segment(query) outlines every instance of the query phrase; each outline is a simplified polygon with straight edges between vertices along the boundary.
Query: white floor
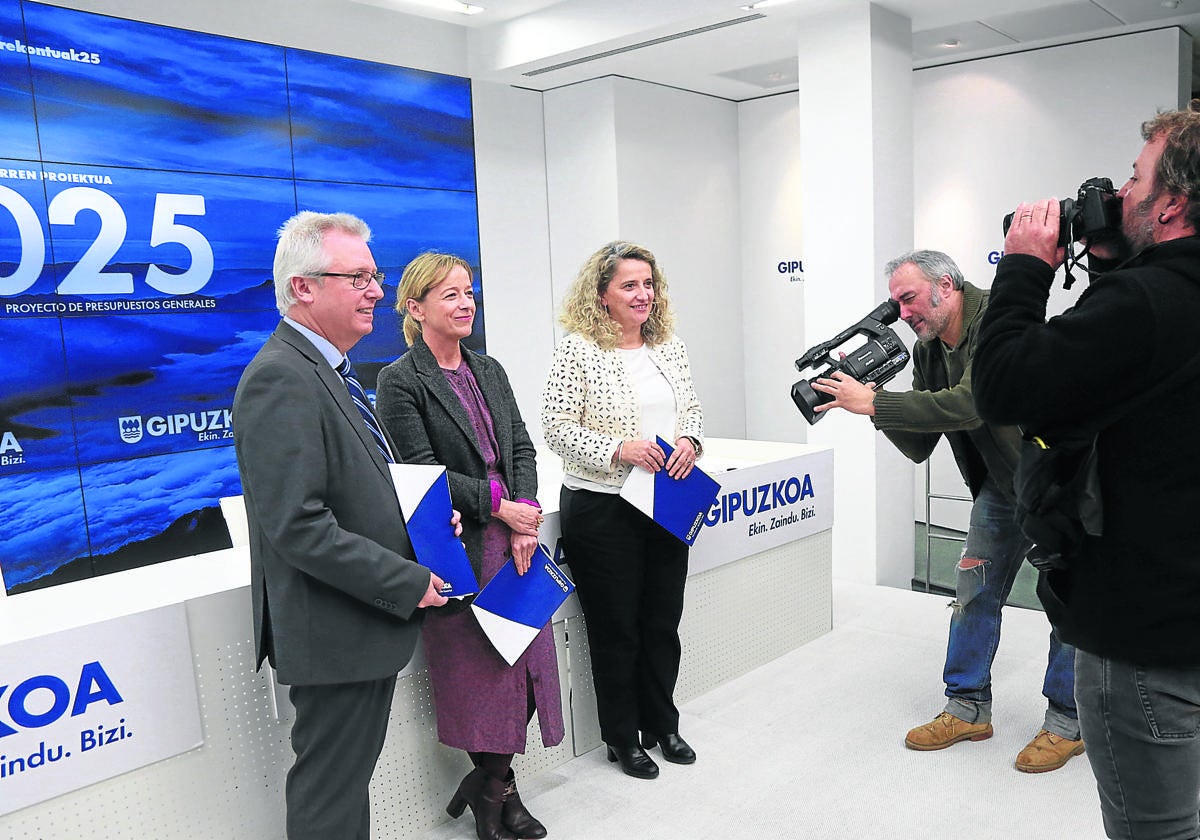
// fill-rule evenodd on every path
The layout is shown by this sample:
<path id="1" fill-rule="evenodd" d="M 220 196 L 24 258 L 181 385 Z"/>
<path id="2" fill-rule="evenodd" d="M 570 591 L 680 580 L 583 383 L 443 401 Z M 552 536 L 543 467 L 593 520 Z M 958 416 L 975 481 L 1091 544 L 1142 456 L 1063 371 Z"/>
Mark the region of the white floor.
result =
<path id="1" fill-rule="evenodd" d="M 525 803 L 549 830 L 551 840 L 730 838 L 734 840 L 805 840 L 951 838 L 1022 840 L 1103 838 L 1094 783 L 1085 755 L 1074 759 L 1058 771 L 1030 776 L 1012 768 L 1016 754 L 1040 727 L 1045 702 L 1040 693 L 1050 628 L 1040 612 L 1007 608 L 1003 638 L 993 670 L 995 737 L 983 742 L 964 742 L 938 752 L 907 751 L 902 742 L 908 728 L 933 718 L 943 707 L 941 675 L 948 618 L 947 597 L 835 582 L 832 632 L 683 706 L 681 731 L 700 755 L 695 766 L 678 766 L 659 761 L 661 776 L 653 782 L 626 777 L 597 749 L 559 768 L 519 782 Z M 441 826 L 418 840 L 475 837 L 469 809 L 459 820 Z"/>

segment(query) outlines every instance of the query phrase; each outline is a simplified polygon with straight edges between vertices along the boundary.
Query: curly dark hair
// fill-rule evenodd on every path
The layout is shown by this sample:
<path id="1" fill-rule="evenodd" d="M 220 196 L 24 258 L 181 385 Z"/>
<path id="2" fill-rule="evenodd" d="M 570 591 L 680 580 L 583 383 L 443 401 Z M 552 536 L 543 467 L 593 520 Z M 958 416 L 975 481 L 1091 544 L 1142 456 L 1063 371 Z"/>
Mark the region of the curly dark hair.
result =
<path id="1" fill-rule="evenodd" d="M 1156 117 L 1143 123 L 1141 129 L 1143 139 L 1149 142 L 1161 137 L 1165 138 L 1163 150 L 1155 169 L 1152 195 L 1162 190 L 1184 197 L 1188 203 L 1186 218 L 1193 229 L 1200 231 L 1200 99 L 1192 99 L 1185 109 L 1160 112 Z"/>

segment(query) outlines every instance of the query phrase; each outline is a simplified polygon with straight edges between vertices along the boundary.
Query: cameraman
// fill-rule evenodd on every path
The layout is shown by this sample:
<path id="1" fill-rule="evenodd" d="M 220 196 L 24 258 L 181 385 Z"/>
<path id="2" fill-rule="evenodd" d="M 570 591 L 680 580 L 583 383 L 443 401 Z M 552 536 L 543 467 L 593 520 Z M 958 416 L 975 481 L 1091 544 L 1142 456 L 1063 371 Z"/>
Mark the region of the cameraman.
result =
<path id="1" fill-rule="evenodd" d="M 1099 481 L 1104 520 L 1102 537 L 1087 537 L 1067 568 L 1040 575 L 1038 592 L 1052 622 L 1064 639 L 1077 646 L 1076 670 L 1080 719 L 1099 793 L 1104 824 L 1109 838 L 1195 838 L 1200 835 L 1200 458 L 1200 385 L 1196 328 L 1200 302 L 1200 101 L 1194 99 L 1188 109 L 1162 113 L 1142 125 L 1143 147 L 1119 196 L 1123 199 L 1121 230 L 1133 256 L 1092 283 L 1069 312 L 1045 322 L 1046 298 L 1065 251 L 1058 244 L 1061 208 L 1056 200 L 1019 205 L 1005 241 L 1006 254 L 997 267 L 992 304 L 984 320 L 976 363 L 979 412 L 991 422 L 1020 423 L 1032 429 L 1096 433 Z"/>
<path id="2" fill-rule="evenodd" d="M 886 265 L 890 296 L 901 305 L 901 317 L 914 331 L 919 343 L 914 349 L 914 390 L 900 393 L 876 389 L 873 383 L 860 383 L 841 371 L 812 385 L 834 399 L 816 407 L 817 412 L 839 407 L 856 414 L 871 416 L 874 424 L 909 458 L 918 464 L 930 456 L 942 434 L 947 438 L 958 466 L 974 500 L 964 549 L 956 570 L 956 598 L 952 605 L 944 677 L 947 705 L 933 721 L 910 730 L 904 744 L 914 750 L 939 750 L 963 740 L 980 741 L 991 737 L 991 667 L 1000 639 L 1001 611 L 1030 545 L 1015 522 L 1012 480 L 1021 437 L 1015 427 L 983 423 L 976 411 L 972 394 L 972 361 L 988 293 L 965 281 L 955 262 L 943 252 L 920 250 L 899 256 Z M 1073 694 L 1073 652 L 1051 633 L 1048 665 L 1042 690 L 1049 703 L 1043 727 L 1018 755 L 1014 766 L 1027 773 L 1059 769 L 1073 756 L 1083 752 Z"/>

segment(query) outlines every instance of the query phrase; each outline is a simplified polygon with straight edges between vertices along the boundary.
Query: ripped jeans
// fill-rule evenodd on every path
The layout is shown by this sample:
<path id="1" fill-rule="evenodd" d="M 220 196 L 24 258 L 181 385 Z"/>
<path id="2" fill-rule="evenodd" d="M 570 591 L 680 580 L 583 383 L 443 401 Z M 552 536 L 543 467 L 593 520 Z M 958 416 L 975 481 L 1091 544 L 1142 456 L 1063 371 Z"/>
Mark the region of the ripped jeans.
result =
<path id="1" fill-rule="evenodd" d="M 947 700 L 946 711 L 968 722 L 985 723 L 991 721 L 991 667 L 1000 641 L 1001 613 L 1030 545 L 1016 523 L 1013 506 L 989 479 L 973 504 L 966 542 L 956 575 L 956 599 L 953 603 L 944 673 Z M 1050 636 L 1048 661 L 1042 692 L 1049 702 L 1043 728 L 1074 741 L 1080 738 L 1074 695 L 1074 647 L 1061 643 L 1052 629 Z"/>

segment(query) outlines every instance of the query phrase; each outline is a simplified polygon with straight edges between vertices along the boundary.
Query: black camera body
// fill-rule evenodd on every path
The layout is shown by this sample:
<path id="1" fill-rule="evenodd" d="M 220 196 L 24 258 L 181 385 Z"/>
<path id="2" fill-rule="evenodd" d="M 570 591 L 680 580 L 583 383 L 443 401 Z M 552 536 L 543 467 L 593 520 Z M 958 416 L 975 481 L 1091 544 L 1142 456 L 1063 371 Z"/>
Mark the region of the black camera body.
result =
<path id="1" fill-rule="evenodd" d="M 894 323 L 899 317 L 900 307 L 896 301 L 889 299 L 877 307 L 860 321 L 829 340 L 811 348 L 794 363 L 800 372 L 826 364 L 825 370 L 809 379 L 796 382 L 791 389 L 792 399 L 809 424 L 814 424 L 824 416 L 824 412 L 815 411 L 816 406 L 833 401 L 833 396 L 813 390 L 811 383 L 817 379 L 830 377 L 834 372 L 841 371 L 860 382 L 873 382 L 879 386 L 889 381 L 904 368 L 910 358 L 909 351 L 888 324 Z M 858 334 L 867 336 L 867 341 L 843 359 L 834 359 L 830 352 Z"/>
<path id="2" fill-rule="evenodd" d="M 1120 235 L 1122 220 L 1122 202 L 1109 178 L 1090 178 L 1081 184 L 1075 199 L 1068 198 L 1060 200 L 1060 221 L 1059 246 L 1063 247 L 1086 238 L 1089 243 L 1110 240 Z M 1009 213 L 1003 219 L 1003 233 L 1007 234 L 1015 213 Z"/>

